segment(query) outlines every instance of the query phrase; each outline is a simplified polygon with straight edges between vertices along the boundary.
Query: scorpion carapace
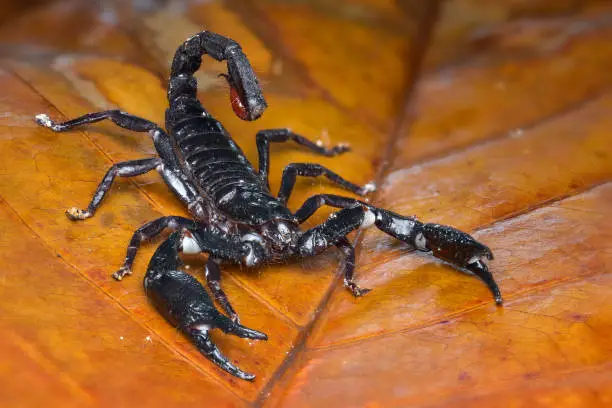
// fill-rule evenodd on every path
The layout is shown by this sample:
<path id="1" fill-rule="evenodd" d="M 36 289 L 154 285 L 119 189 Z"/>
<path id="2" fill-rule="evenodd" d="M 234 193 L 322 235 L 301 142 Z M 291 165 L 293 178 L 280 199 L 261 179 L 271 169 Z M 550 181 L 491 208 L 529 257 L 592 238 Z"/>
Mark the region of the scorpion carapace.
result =
<path id="1" fill-rule="evenodd" d="M 185 333 L 205 356 L 227 372 L 246 380 L 254 380 L 254 375 L 242 371 L 224 356 L 211 341 L 208 332 L 215 327 L 238 336 L 254 339 L 267 339 L 266 334 L 241 326 L 238 316 L 221 287 L 220 263 L 232 263 L 255 267 L 292 258 L 313 256 L 335 245 L 344 255 L 343 272 L 344 284 L 355 297 L 364 295 L 370 289 L 360 288 L 353 280 L 355 249 L 346 236 L 354 230 L 373 226 L 421 251 L 428 252 L 447 262 L 477 275 L 488 285 L 498 304 L 502 303 L 501 293 L 486 265 L 487 260 L 494 259 L 490 249 L 465 233 L 449 226 L 423 223 L 413 217 L 406 217 L 353 198 L 324 194 L 311 197 L 294 213 L 285 206 L 298 176 L 311 177 L 325 176 L 331 181 L 358 195 L 364 195 L 376 189 L 373 183 L 360 187 L 319 164 L 290 163 L 283 172 L 280 190 L 275 197 L 268 188 L 269 143 L 292 141 L 319 155 L 334 156 L 348 151 L 348 145 L 326 148 L 286 129 L 261 130 L 256 136 L 260 168 L 254 168 L 223 126 L 204 109 L 197 97 L 197 84 L 193 75 L 200 67 L 202 55 L 207 54 L 217 60 L 227 62 L 228 73 L 223 75 L 228 82 L 232 106 L 238 117 L 247 120 L 257 119 L 267 106 L 257 79 L 247 58 L 235 41 L 206 30 L 186 40 L 177 50 L 173 60 L 168 89 L 169 107 L 166 111 L 166 131 L 154 123 L 118 110 L 111 110 L 88 114 L 62 123 L 56 123 L 43 113 L 36 116 L 37 123 L 58 132 L 106 119 L 126 129 L 151 134 L 157 153 L 155 157 L 117 163 L 110 168 L 99 185 L 87 209 L 70 208 L 65 212 L 70 220 L 83 220 L 93 216 L 117 176 L 133 177 L 156 169 L 173 192 L 186 206 L 191 217 L 167 216 L 148 222 L 135 232 L 129 244 L 123 266 L 113 275 L 118 281 L 128 275 L 141 242 L 152 238 L 166 229 L 175 231 L 156 251 L 149 264 L 144 283 L 147 295 L 162 314 Z M 204 288 L 197 280 L 180 269 L 179 253 L 204 253 L 209 256 L 205 266 L 206 283 L 215 300 L 229 317 L 220 313 Z M 304 231 L 298 227 L 323 205 L 340 208 L 322 224 Z"/>

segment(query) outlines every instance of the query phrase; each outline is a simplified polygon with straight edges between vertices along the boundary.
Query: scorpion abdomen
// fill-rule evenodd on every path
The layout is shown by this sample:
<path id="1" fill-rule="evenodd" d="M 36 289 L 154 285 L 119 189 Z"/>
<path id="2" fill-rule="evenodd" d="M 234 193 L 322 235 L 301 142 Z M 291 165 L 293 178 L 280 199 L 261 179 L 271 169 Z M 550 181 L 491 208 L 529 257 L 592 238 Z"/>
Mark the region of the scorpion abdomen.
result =
<path id="1" fill-rule="evenodd" d="M 251 225 L 260 225 L 274 219 L 293 221 L 294 217 L 289 210 L 272 195 L 242 151 L 219 122 L 210 116 L 198 116 L 184 119 L 174 124 L 172 134 L 183 157 L 184 170 L 188 173 L 217 209 L 236 222 Z"/>

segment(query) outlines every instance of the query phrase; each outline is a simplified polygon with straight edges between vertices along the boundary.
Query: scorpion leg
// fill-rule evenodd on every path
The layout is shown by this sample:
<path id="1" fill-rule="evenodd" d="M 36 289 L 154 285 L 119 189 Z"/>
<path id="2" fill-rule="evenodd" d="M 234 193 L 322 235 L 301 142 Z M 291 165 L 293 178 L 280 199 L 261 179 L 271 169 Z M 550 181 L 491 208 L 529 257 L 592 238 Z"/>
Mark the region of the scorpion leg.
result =
<path id="1" fill-rule="evenodd" d="M 101 121 L 105 119 L 109 119 L 120 127 L 137 132 L 146 132 L 158 128 L 156 124 L 145 119 L 114 109 L 116 110 L 110 110 L 86 114 L 80 117 L 60 123 L 57 123 L 50 119 L 48 115 L 44 114 L 40 114 L 36 115 L 35 120 L 40 125 L 49 128 L 55 132 L 60 132 L 68 130 L 81 125 L 89 124 Z"/>
<path id="2" fill-rule="evenodd" d="M 368 227 L 373 224 L 382 231 L 424 252 L 431 252 L 434 256 L 459 268 L 477 275 L 488 287 L 492 293 L 497 304 L 503 304 L 501 292 L 485 262 L 494 258 L 491 250 L 468 234 L 449 226 L 430 223 L 422 223 L 414 217 L 406 217 L 387 210 L 381 209 L 355 199 L 333 195 L 324 194 L 310 197 L 296 213 L 299 223 L 303 222 L 321 206 L 325 204 L 345 209 L 331 215 L 326 222 L 305 232 L 300 239 L 299 247 L 300 255 L 305 256 L 316 254 L 331 245 L 337 245 L 351 230 Z"/>
<path id="3" fill-rule="evenodd" d="M 269 187 L 268 179 L 269 171 L 269 157 L 270 155 L 269 142 L 285 142 L 291 140 L 300 145 L 304 146 L 313 152 L 328 157 L 332 157 L 351 150 L 348 144 L 339 144 L 331 148 L 327 148 L 322 145 L 320 141 L 313 142 L 308 139 L 285 128 L 281 129 L 269 129 L 259 131 L 256 136 L 256 143 L 258 151 L 259 161 L 259 175 L 263 182 Z"/>
<path id="4" fill-rule="evenodd" d="M 344 262 L 342 267 L 344 279 L 344 286 L 351 291 L 352 294 L 356 297 L 360 297 L 371 291 L 371 289 L 359 287 L 353 280 L 353 276 L 355 267 L 355 248 L 349 241 L 347 237 L 343 237 L 335 244 L 343 253 L 345 257 Z"/>
<path id="5" fill-rule="evenodd" d="M 220 284 L 221 282 L 221 272 L 218 263 L 210 257 L 205 265 L 205 273 L 207 284 L 213 294 L 215 299 L 223 308 L 226 313 L 230 316 L 231 320 L 239 324 L 240 322 L 239 316 L 231 305 L 225 293 L 222 289 Z"/>
<path id="6" fill-rule="evenodd" d="M 314 214 L 321 206 L 326 205 L 338 208 L 348 208 L 356 205 L 362 202 L 353 198 L 346 197 L 328 194 L 320 194 L 309 197 L 294 214 L 300 224 L 304 222 Z M 369 204 L 363 203 L 365 205 Z"/>
<path id="7" fill-rule="evenodd" d="M 225 371 L 239 378 L 251 381 L 255 379 L 254 375 L 243 371 L 232 363 L 217 347 L 212 341 L 208 332 L 213 329 L 220 329 L 226 333 L 249 339 L 262 340 L 267 340 L 266 334 L 238 324 L 222 314 L 215 308 L 212 300 L 202 285 L 192 276 L 179 270 L 181 263 L 179 257 L 184 236 L 179 232 L 174 232 L 156 251 L 149 264 L 144 280 L 144 287 L 147 295 L 154 305 L 166 319 L 190 338 L 202 354 Z"/>
<path id="8" fill-rule="evenodd" d="M 376 187 L 374 183 L 368 183 L 362 187 L 346 180 L 339 175 L 323 166 L 318 164 L 300 163 L 292 163 L 285 168 L 282 175 L 281 184 L 278 195 L 278 200 L 285 205 L 295 185 L 297 176 L 316 177 L 323 175 L 331 181 L 352 192 L 359 195 L 365 195 L 375 190 Z"/>
<path id="9" fill-rule="evenodd" d="M 37 123 L 51 129 L 56 132 L 62 132 L 78 126 L 97 122 L 105 119 L 109 119 L 119 126 L 136 132 L 149 132 L 160 158 L 145 159 L 119 163 L 111 167 L 100 184 L 87 210 L 84 211 L 73 207 L 67 211 L 67 216 L 74 220 L 88 218 L 92 216 L 111 185 L 116 175 L 127 177 L 139 175 L 156 168 L 174 193 L 198 215 L 201 215 L 200 208 L 195 189 L 186 179 L 180 170 L 180 164 L 168 135 L 153 122 L 116 110 L 109 110 L 84 115 L 78 118 L 61 123 L 55 123 L 45 114 L 40 114 L 36 116 Z"/>
<path id="10" fill-rule="evenodd" d="M 344 278 L 344 285 L 348 289 L 357 297 L 361 296 L 369 292 L 369 289 L 363 289 L 353 282 L 353 275 L 355 259 L 354 248 L 345 236 L 358 228 L 366 228 L 374 223 L 374 217 L 368 214 L 367 211 L 358 201 L 351 206 L 333 214 L 322 224 L 304 232 L 298 240 L 297 248 L 299 257 L 315 255 L 332 246 L 338 247 L 345 254 L 345 261 L 343 266 Z"/>
<path id="11" fill-rule="evenodd" d="M 131 275 L 131 268 L 141 243 L 143 241 L 151 239 L 161 233 L 164 229 L 169 228 L 175 230 L 182 228 L 195 229 L 196 226 L 193 220 L 178 216 L 165 216 L 149 222 L 145 224 L 134 232 L 127 249 L 125 260 L 121 268 L 112 275 L 116 280 L 120 280 L 127 275 Z"/>
<path id="12" fill-rule="evenodd" d="M 113 164 L 100 183 L 94 194 L 92 199 L 86 210 L 73 207 L 66 210 L 67 217 L 72 220 L 84 220 L 93 216 L 100 205 L 103 199 L 109 190 L 116 176 L 127 177 L 131 177 L 141 175 L 154 169 L 161 164 L 161 159 L 155 157 L 151 158 L 129 161 Z"/>
<path id="13" fill-rule="evenodd" d="M 179 163 L 168 135 L 154 123 L 142 118 L 137 117 L 118 110 L 108 110 L 89 114 L 61 123 L 57 123 L 53 121 L 45 114 L 36 115 L 36 123 L 49 128 L 56 132 L 62 132 L 78 126 L 97 122 L 105 119 L 109 119 L 119 126 L 136 132 L 149 132 L 154 142 L 159 158 L 145 159 L 119 163 L 111 167 L 100 184 L 87 210 L 83 210 L 76 208 L 69 209 L 66 213 L 69 218 L 75 220 L 82 220 L 92 216 L 117 175 L 128 177 L 139 175 L 156 168 L 174 193 L 198 215 L 202 213 L 196 196 L 195 189 L 185 178 L 181 172 Z"/>

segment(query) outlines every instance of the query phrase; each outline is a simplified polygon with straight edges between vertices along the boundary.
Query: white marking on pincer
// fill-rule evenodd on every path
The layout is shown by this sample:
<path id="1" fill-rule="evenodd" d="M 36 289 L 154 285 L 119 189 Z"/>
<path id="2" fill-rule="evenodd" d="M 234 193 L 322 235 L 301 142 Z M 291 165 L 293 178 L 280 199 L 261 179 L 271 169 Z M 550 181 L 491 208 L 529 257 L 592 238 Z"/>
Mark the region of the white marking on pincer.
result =
<path id="1" fill-rule="evenodd" d="M 202 252 L 202 250 L 199 246 L 196 240 L 191 236 L 184 236 L 181 244 L 183 253 L 188 254 L 196 254 Z"/>

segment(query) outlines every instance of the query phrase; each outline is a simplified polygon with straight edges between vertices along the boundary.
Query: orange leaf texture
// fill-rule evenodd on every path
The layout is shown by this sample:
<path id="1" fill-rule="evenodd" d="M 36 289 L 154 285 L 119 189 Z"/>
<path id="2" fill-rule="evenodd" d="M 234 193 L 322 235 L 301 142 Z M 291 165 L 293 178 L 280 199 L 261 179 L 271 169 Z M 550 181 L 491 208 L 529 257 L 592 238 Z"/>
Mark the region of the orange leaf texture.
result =
<path id="1" fill-rule="evenodd" d="M 398 407 L 458 408 L 463 407 L 612 407 L 612 45 L 612 5 L 608 1 L 496 0 L 256 0 L 104 0 L 40 0 L 21 4 L 0 0 L 0 219 L 0 405 L 8 407 Z M 155 156 L 152 138 L 102 122 L 58 134 L 35 124 L 34 116 L 42 112 L 59 121 L 114 107 L 163 125 L 170 64 L 175 50 L 186 38 L 207 29 L 239 41 L 260 79 L 269 107 L 259 120 L 244 123 L 234 116 L 223 77 L 225 66 L 208 57 L 197 74 L 200 101 L 225 126 L 256 167 L 255 135 L 259 129 L 286 128 L 328 145 L 349 143 L 352 151 L 337 157 L 321 157 L 291 144 L 271 146 L 270 189 L 277 192 L 284 167 L 291 162 L 318 162 L 360 186 L 374 180 L 380 188 L 368 198 L 371 204 L 430 222 L 451 225 L 469 233 L 494 251 L 490 267 L 504 295 L 505 305 L 497 307 L 484 283 L 373 228 L 349 235 L 357 250 L 356 283 L 373 291 L 356 299 L 342 285 L 340 253 L 334 247 L 319 256 L 256 269 L 223 266 L 223 287 L 244 325 L 267 333 L 269 341 L 249 341 L 214 331 L 211 337 L 232 362 L 258 376 L 253 383 L 235 378 L 211 363 L 154 309 L 144 292 L 142 281 L 149 259 L 166 234 L 142 245 L 131 275 L 118 283 L 110 276 L 121 266 L 129 239 L 137 228 L 161 215 L 189 215 L 156 172 L 128 179 L 118 178 L 94 218 L 73 223 L 63 214 L 68 207 L 85 207 L 103 176 L 113 163 Z M 322 178 L 300 178 L 287 206 L 294 211 L 314 193 L 350 194 Z M 187 270 L 202 282 L 205 257 L 190 257 Z M 309 228 L 324 222 L 334 209 L 321 208 L 304 226 Z"/>

